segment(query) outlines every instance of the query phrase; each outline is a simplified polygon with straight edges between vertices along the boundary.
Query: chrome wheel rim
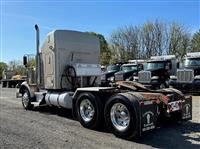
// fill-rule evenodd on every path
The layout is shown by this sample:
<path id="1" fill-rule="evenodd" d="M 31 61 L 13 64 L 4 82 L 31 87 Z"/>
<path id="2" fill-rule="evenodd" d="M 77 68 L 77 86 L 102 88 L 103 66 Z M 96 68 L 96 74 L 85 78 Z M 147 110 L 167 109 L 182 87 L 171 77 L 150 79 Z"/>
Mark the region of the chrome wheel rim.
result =
<path id="1" fill-rule="evenodd" d="M 29 103 L 29 97 L 27 92 L 25 92 L 22 97 L 22 101 L 24 106 L 27 107 Z"/>
<path id="2" fill-rule="evenodd" d="M 127 108 L 124 104 L 119 103 L 115 103 L 111 108 L 110 114 L 111 120 L 112 123 L 115 128 L 120 131 L 124 131 L 129 127 L 130 121 L 130 114 Z"/>
<path id="3" fill-rule="evenodd" d="M 91 100 L 85 99 L 83 99 L 80 104 L 80 114 L 82 118 L 85 122 L 89 122 L 93 119 L 95 112 L 93 104 L 89 101 Z"/>

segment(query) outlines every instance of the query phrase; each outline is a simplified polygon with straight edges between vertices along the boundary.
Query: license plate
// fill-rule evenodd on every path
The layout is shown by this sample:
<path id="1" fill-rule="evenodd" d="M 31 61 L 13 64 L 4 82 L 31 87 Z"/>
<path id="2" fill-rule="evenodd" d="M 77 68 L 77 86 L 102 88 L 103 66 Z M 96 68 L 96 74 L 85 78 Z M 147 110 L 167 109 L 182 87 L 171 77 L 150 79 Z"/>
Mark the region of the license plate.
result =
<path id="1" fill-rule="evenodd" d="M 180 101 L 174 101 L 176 102 L 172 102 L 168 103 L 168 107 L 167 111 L 168 113 L 180 110 L 181 109 L 180 105 Z"/>

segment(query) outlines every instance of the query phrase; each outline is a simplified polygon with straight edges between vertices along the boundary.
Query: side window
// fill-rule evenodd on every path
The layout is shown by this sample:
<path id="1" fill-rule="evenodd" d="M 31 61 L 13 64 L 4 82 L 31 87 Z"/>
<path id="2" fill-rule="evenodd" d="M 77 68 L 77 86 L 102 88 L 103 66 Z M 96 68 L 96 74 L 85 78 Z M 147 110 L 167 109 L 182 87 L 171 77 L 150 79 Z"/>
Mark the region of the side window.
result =
<path id="1" fill-rule="evenodd" d="M 172 68 L 172 63 L 170 61 L 169 66 L 170 71 Z"/>

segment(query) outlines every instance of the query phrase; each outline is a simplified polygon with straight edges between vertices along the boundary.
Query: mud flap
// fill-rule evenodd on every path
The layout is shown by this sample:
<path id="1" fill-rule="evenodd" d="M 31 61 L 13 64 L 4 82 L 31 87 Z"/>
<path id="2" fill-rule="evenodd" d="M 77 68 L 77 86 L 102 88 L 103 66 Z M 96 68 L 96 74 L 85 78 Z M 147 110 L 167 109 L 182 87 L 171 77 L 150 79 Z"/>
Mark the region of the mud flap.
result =
<path id="1" fill-rule="evenodd" d="M 191 120 L 192 118 L 192 97 L 186 97 L 183 103 L 182 102 L 181 116 L 182 120 Z"/>
<path id="2" fill-rule="evenodd" d="M 152 103 L 152 101 L 144 101 L 144 104 L 143 102 L 141 106 L 140 121 L 140 135 L 142 135 L 142 133 L 143 133 L 156 128 L 158 115 L 158 108 L 157 104 Z"/>

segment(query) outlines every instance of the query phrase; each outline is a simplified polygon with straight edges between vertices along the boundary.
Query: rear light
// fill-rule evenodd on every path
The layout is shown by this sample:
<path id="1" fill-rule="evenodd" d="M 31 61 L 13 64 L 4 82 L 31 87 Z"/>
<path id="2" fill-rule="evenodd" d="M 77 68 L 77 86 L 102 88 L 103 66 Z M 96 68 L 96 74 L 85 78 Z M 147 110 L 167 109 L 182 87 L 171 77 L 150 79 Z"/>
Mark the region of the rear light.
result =
<path id="1" fill-rule="evenodd" d="M 144 106 L 144 102 L 142 100 L 140 103 L 141 108 L 142 107 Z"/>
<path id="2" fill-rule="evenodd" d="M 155 103 L 154 102 L 150 100 L 146 101 L 140 101 L 140 106 L 142 107 L 146 105 L 150 105 Z"/>
<path id="3" fill-rule="evenodd" d="M 192 100 L 192 96 L 191 95 L 187 95 L 186 94 L 185 99 L 188 99 Z"/>

